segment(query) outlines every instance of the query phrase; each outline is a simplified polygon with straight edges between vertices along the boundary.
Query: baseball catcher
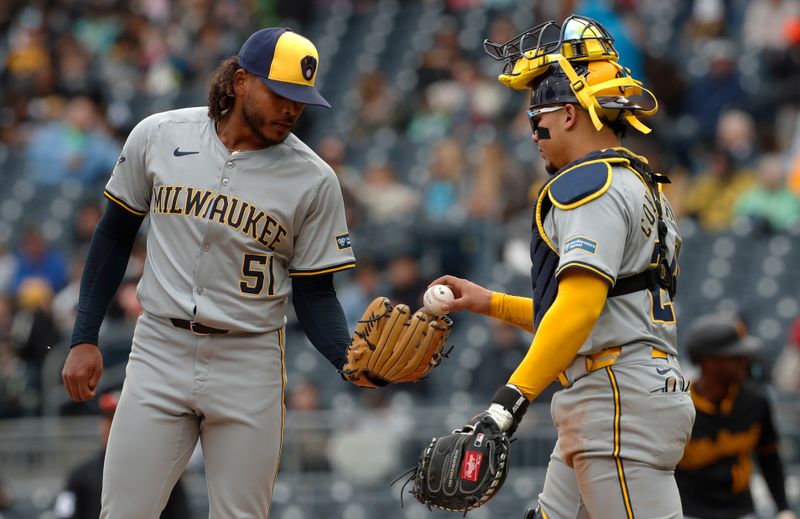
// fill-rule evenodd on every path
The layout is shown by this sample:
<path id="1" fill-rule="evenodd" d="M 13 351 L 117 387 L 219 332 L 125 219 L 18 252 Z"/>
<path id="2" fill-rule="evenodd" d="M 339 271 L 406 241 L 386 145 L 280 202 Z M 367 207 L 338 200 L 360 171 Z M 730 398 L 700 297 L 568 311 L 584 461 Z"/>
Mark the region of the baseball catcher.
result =
<path id="1" fill-rule="evenodd" d="M 391 383 L 414 382 L 426 377 L 448 352 L 442 352 L 454 323 L 447 316 L 435 317 L 421 309 L 411 315 L 408 305 L 402 304 L 392 306 L 387 297 L 377 297 L 368 306 L 357 324 L 341 375 L 347 380 L 362 387 L 380 387 Z"/>
<path id="2" fill-rule="evenodd" d="M 622 146 L 621 139 L 630 127 L 645 134 L 651 130 L 640 120 L 658 109 L 651 95 L 620 62 L 611 34 L 595 20 L 571 15 L 561 24 L 546 22 L 504 43 L 484 42 L 485 50 L 504 65 L 499 80 L 508 87 L 530 92 L 528 112 L 533 141 L 549 174 L 534 203 L 530 251 L 532 298 L 494 292 L 462 278 L 443 276 L 430 283 L 447 285 L 455 295 L 447 311 L 467 310 L 504 321 L 534 334 L 528 353 L 495 396 L 487 410 L 457 435 L 439 439 L 424 453 L 415 474 L 413 495 L 430 506 L 466 511 L 482 504 L 497 492 L 509 465 L 490 454 L 503 451 L 504 441 L 489 441 L 489 451 L 479 453 L 475 444 L 513 433 L 527 404 L 556 379 L 564 386 L 552 399 L 551 412 L 559 437 L 550 459 L 537 507 L 528 513 L 527 519 L 622 518 L 646 517 L 681 518 L 681 503 L 673 472 L 691 432 L 695 412 L 685 386 L 673 383 L 683 377 L 677 354 L 676 322 L 673 306 L 681 240 L 672 209 L 661 188 L 669 180 L 649 167 L 647 159 Z M 483 462 L 479 472 L 472 469 L 479 454 Z"/>

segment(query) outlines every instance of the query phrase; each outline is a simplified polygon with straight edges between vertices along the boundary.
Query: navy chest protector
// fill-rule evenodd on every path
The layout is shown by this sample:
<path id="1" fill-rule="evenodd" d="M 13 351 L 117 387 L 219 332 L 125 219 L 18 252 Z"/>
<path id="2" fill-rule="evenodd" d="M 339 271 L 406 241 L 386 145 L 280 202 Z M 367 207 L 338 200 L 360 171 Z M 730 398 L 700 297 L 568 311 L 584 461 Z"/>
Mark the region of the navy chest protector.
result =
<path id="1" fill-rule="evenodd" d="M 601 195 L 604 189 L 604 172 L 611 162 L 629 166 L 637 172 L 644 181 L 655 202 L 658 220 L 657 227 L 659 244 L 655 265 L 639 273 L 618 279 L 613 287 L 609 290 L 608 297 L 615 297 L 643 290 L 650 290 L 658 287 L 665 288 L 673 300 L 676 293 L 676 275 L 670 267 L 667 252 L 667 226 L 663 219 L 663 211 L 658 185 L 670 182 L 667 177 L 657 173 L 638 157 L 620 150 L 606 150 L 591 153 L 564 167 L 540 189 L 533 215 L 532 238 L 530 251 L 532 262 L 531 274 L 534 308 L 534 328 L 538 327 L 541 320 L 554 301 L 559 286 L 555 275 L 560 257 L 540 230 L 544 228 L 544 221 L 553 204 L 548 192 L 553 191 L 565 206 Z M 570 179 L 560 177 L 565 173 L 578 167 L 587 168 Z M 597 168 L 589 168 L 586 162 L 601 166 Z M 579 179 L 580 185 L 573 184 L 574 179 Z"/>

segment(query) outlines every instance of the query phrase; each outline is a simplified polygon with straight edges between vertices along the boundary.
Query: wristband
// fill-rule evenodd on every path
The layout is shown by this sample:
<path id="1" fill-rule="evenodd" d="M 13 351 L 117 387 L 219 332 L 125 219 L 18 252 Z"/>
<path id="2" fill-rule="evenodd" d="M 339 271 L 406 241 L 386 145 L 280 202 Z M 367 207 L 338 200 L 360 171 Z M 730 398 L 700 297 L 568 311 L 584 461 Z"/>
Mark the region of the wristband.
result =
<path id="1" fill-rule="evenodd" d="M 519 424 L 523 417 L 530 403 L 528 399 L 513 385 L 505 385 L 497 391 L 491 401 L 491 403 L 500 405 L 512 415 L 515 426 Z"/>

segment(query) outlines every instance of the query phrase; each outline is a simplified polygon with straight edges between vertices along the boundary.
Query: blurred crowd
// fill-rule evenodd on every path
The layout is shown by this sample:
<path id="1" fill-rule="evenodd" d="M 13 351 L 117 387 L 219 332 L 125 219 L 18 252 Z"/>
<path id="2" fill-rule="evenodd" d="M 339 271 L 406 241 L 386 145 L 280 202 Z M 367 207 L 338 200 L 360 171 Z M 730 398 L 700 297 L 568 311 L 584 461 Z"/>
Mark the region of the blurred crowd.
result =
<path id="1" fill-rule="evenodd" d="M 302 1 L 204 0 L 9 0 L 0 3 L 0 177 L 9 184 L 26 178 L 37 191 L 49 192 L 69 183 L 82 185 L 80 204 L 65 219 L 65 234 L 53 237 L 33 219 L 0 242 L 0 418 L 42 414 L 43 390 L 61 367 L 46 366 L 52 350 L 62 348 L 71 331 L 83 257 L 103 208 L 102 189 L 128 132 L 143 117 L 157 111 L 206 103 L 206 82 L 219 60 L 236 52 L 243 39 L 258 27 L 279 24 L 322 31 L 331 12 L 356 17 L 390 5 L 393 10 L 435 5 L 439 16 L 427 34 L 384 43 L 415 49 L 406 75 L 393 73 L 395 62 L 360 65 L 344 85 L 346 117 L 309 110 L 298 132 L 333 167 L 341 181 L 360 265 L 338 288 L 351 324 L 374 294 L 387 293 L 396 301 L 417 304 L 430 277 L 444 273 L 482 278 L 500 261 L 524 273 L 526 249 L 512 246 L 528 240 L 530 200 L 546 176 L 532 145 L 524 95 L 504 88 L 494 79 L 502 67 L 482 52 L 483 37 L 502 43 L 528 27 L 518 25 L 521 11 L 533 22 L 562 18 L 574 11 L 597 19 L 615 35 L 622 60 L 662 103 L 650 137 L 631 135 L 624 142 L 673 179 L 668 191 L 678 218 L 691 219 L 707 231 L 723 231 L 739 220 L 749 220 L 763 233 L 797 232 L 800 222 L 800 0 L 588 0 L 519 2 L 515 0 L 306 0 Z M 124 362 L 138 308 L 134 292 L 146 248 L 138 245 L 102 336 L 107 365 Z M 514 354 L 491 355 L 487 361 L 515 366 L 527 343 L 514 329 L 491 331 L 493 341 Z M 372 154 L 377 139 L 387 137 L 389 154 Z M 484 395 L 502 381 L 485 381 Z M 322 90 L 334 80 L 329 73 L 321 79 Z M 336 60 L 355 60 L 339 51 Z M 1 204 L 0 215 L 7 219 L 6 203 Z M 321 46 L 321 60 L 332 59 Z"/>

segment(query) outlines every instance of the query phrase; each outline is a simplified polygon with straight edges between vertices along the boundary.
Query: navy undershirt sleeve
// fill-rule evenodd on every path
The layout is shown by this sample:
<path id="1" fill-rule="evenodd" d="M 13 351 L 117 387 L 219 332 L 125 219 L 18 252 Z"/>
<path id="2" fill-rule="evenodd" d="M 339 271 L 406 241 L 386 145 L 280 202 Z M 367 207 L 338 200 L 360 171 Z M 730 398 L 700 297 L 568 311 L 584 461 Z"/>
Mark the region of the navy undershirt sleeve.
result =
<path id="1" fill-rule="evenodd" d="M 71 346 L 82 343 L 98 344 L 99 329 L 112 300 L 124 276 L 137 233 L 144 217 L 127 211 L 116 203 L 109 202 L 105 212 L 96 228 L 85 263 L 82 277 L 76 318 L 71 340 Z"/>
<path id="2" fill-rule="evenodd" d="M 292 278 L 292 293 L 293 305 L 301 327 L 312 344 L 340 371 L 344 365 L 346 357 L 346 350 L 350 343 L 350 337 L 344 313 L 336 294 L 333 282 L 333 273 L 326 273 L 310 276 L 298 276 Z"/>

